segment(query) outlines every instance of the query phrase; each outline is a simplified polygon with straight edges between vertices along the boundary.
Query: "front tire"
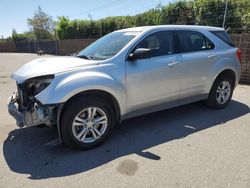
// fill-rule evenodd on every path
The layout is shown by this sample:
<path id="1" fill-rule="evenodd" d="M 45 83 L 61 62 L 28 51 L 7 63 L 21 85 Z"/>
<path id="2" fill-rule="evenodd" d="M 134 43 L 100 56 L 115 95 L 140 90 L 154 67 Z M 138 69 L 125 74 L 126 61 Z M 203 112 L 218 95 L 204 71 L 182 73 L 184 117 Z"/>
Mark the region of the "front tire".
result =
<path id="1" fill-rule="evenodd" d="M 227 76 L 222 76 L 219 76 L 215 81 L 211 89 L 207 101 L 206 99 L 206 104 L 210 107 L 218 109 L 225 108 L 231 100 L 233 93 L 234 87 L 233 82 L 234 84 L 233 79 Z"/>
<path id="2" fill-rule="evenodd" d="M 105 101 L 99 97 L 85 96 L 81 96 L 83 97 L 78 97 L 72 101 L 67 105 L 62 117 L 61 126 L 61 132 L 63 141 L 68 147 L 75 148 L 83 150 L 94 148 L 100 144 L 109 137 L 113 129 L 114 125 L 114 115 L 113 110 L 109 103 Z"/>

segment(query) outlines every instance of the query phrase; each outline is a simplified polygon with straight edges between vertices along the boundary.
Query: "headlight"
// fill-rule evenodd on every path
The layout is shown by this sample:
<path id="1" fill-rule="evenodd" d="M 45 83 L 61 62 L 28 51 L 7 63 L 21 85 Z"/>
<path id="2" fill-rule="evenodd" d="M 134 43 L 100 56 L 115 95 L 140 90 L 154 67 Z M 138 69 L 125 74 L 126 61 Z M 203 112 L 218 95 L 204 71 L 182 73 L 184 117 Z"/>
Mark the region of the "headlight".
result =
<path id="1" fill-rule="evenodd" d="M 50 84 L 53 80 L 54 79 L 54 75 L 47 75 L 45 76 L 41 76 L 29 79 L 26 82 L 25 80 L 25 85 L 27 92 L 33 96 L 37 95 L 38 94 L 50 85 Z"/>

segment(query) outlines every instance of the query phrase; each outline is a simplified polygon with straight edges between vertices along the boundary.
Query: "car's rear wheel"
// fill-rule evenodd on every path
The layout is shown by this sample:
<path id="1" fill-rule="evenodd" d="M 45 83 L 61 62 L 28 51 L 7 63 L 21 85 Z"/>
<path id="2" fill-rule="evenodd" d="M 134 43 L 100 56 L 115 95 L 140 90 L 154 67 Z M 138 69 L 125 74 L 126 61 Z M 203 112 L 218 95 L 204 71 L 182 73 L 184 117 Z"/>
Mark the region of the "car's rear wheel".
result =
<path id="1" fill-rule="evenodd" d="M 82 98 L 78 97 L 72 101 L 67 106 L 63 113 L 63 117 L 61 123 L 61 130 L 63 141 L 66 145 L 72 148 L 85 149 L 90 149 L 97 146 L 105 140 L 111 133 L 113 129 L 114 125 L 114 116 L 112 108 L 107 102 L 102 99 L 98 97 L 86 97 Z"/>
<path id="2" fill-rule="evenodd" d="M 227 76 L 222 76 L 224 75 L 220 76 L 215 80 L 215 81 L 212 87 L 207 100 L 206 99 L 206 103 L 209 107 L 216 108 L 222 108 L 226 107 L 229 102 L 230 102 L 233 92 L 234 87 L 233 83 L 233 79 Z"/>

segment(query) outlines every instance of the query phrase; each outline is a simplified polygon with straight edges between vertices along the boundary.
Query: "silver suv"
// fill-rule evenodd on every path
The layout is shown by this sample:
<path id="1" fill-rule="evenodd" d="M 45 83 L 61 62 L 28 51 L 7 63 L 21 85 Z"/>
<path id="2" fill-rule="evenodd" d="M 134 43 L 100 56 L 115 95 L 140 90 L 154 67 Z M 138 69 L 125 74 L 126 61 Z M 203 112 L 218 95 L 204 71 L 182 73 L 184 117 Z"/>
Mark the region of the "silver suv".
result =
<path id="1" fill-rule="evenodd" d="M 63 57 L 43 58 L 31 61 L 12 74 L 12 78 L 16 80 L 18 92 L 12 95 L 8 106 L 9 112 L 16 120 L 19 127 L 42 124 L 51 125 L 57 125 L 60 139 L 68 146 L 83 149 L 88 149 L 96 146 L 104 141 L 111 133 L 115 125 L 128 118 L 205 99 L 207 105 L 214 108 L 223 108 L 230 102 L 235 86 L 239 83 L 240 73 L 240 63 L 241 51 L 234 46 L 225 30 L 218 27 L 167 25 L 162 26 L 136 27 L 113 32 L 101 38 L 72 57 Z"/>

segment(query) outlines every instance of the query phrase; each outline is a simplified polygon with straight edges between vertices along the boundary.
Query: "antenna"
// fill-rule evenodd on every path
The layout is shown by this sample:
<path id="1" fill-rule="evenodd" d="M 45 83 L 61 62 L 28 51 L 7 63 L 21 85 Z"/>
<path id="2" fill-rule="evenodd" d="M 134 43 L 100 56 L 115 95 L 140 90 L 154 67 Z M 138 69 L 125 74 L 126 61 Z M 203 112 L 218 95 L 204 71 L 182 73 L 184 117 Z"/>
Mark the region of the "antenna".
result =
<path id="1" fill-rule="evenodd" d="M 228 0 L 226 0 L 226 4 L 224 14 L 223 20 L 223 24 L 222 27 L 224 28 L 225 27 L 225 23 L 227 11 L 228 5 Z"/>

